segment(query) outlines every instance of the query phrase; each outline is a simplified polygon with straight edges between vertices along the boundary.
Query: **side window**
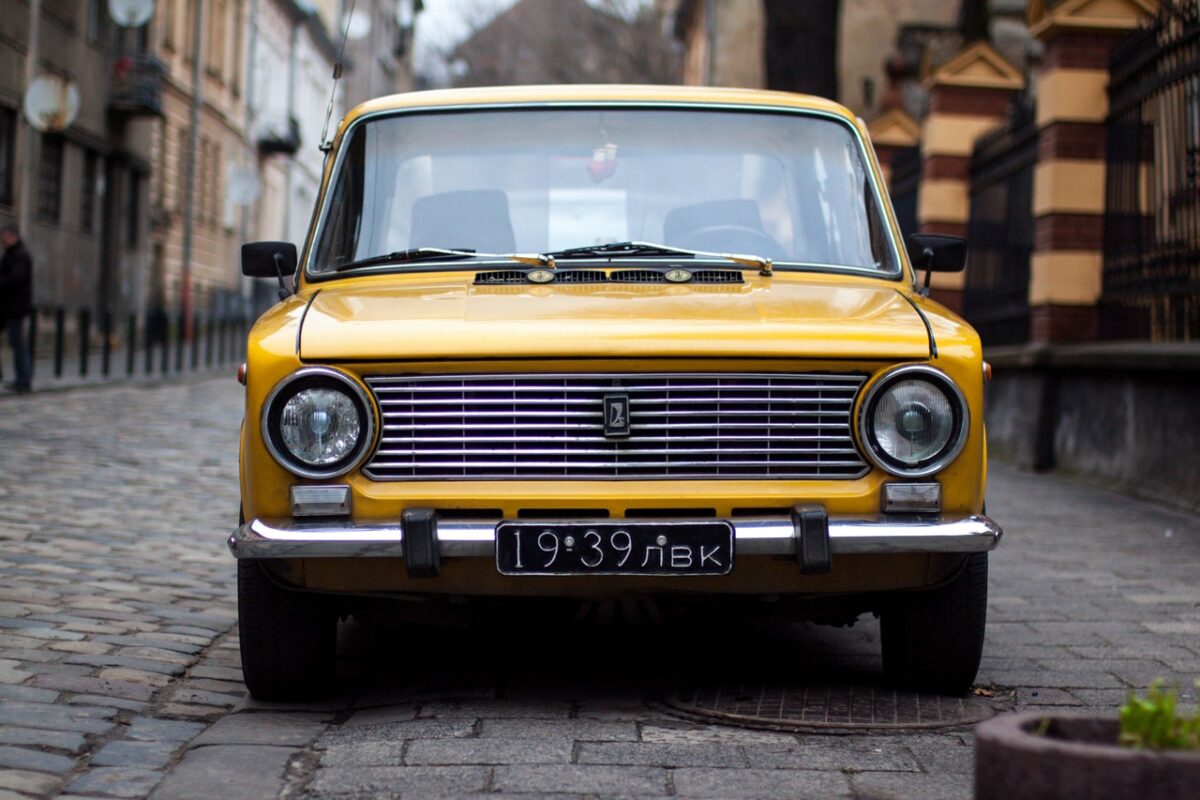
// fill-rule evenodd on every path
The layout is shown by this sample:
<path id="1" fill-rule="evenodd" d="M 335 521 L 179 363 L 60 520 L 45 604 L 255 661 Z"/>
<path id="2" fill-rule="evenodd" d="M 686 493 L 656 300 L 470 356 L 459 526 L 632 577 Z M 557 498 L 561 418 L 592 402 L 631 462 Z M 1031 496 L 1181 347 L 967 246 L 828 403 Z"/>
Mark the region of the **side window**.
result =
<path id="1" fill-rule="evenodd" d="M 330 210 L 315 255 L 315 269 L 323 271 L 354 260 L 361 226 L 364 179 L 364 154 L 366 142 L 365 126 L 360 125 L 348 147 L 345 159 L 328 205 Z"/>

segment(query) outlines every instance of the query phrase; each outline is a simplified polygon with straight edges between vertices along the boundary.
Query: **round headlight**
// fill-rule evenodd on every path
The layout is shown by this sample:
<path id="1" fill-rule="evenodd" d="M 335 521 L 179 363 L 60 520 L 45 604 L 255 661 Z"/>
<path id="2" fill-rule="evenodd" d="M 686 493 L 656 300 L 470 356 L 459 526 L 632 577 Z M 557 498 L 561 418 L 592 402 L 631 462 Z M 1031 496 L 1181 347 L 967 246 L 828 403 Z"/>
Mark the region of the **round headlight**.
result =
<path id="1" fill-rule="evenodd" d="M 872 461 L 891 474 L 908 477 L 927 476 L 942 469 L 956 457 L 964 445 L 968 424 L 968 410 L 961 391 L 944 373 L 934 368 L 915 365 L 894 369 L 873 386 L 864 400 L 860 417 L 860 436 Z"/>
<path id="2" fill-rule="evenodd" d="M 316 367 L 299 370 L 288 377 L 274 389 L 264 408 L 263 429 L 268 449 L 280 464 L 297 475 L 316 478 L 332 477 L 347 471 L 358 463 L 373 436 L 373 417 L 367 399 L 359 386 L 343 374 L 329 369 Z"/>

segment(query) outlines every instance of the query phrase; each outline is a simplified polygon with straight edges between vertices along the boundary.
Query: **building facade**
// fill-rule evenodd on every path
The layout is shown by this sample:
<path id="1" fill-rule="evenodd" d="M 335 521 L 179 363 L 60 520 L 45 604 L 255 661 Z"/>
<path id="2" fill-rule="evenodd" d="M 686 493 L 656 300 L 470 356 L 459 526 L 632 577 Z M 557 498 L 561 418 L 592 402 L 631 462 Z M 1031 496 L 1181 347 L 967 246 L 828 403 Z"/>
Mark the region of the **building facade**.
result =
<path id="1" fill-rule="evenodd" d="M 348 43 L 344 77 L 335 91 L 333 76 L 347 3 L 340 0 L 155 0 L 151 20 L 138 28 L 121 28 L 110 16 L 107 0 L 0 0 L 0 223 L 19 222 L 35 261 L 35 305 L 46 315 L 63 308 L 70 328 L 78 311 L 151 319 L 152 334 L 177 317 L 260 309 L 274 297 L 274 289 L 257 289 L 240 275 L 239 244 L 256 238 L 302 241 L 318 190 L 323 157 L 318 147 L 332 93 L 332 127 L 352 100 L 411 88 L 410 28 L 420 0 L 361 0 L 377 22 L 370 35 Z M 64 130 L 41 134 L 25 123 L 21 107 L 30 76 L 52 75 L 75 83 L 81 99 L 78 116 Z M 36 54 L 30 51 L 33 28 L 38 30 Z"/>
<path id="2" fill-rule="evenodd" d="M 147 207 L 153 152 L 154 115 L 159 112 L 157 73 L 144 32 L 119 28 L 110 18 L 104 0 L 0 0 L 0 223 L 18 223 L 35 262 L 34 303 L 41 309 L 63 308 L 68 312 L 104 310 L 117 314 L 139 308 L 149 277 L 151 251 Z M 40 134 L 23 119 L 22 104 L 30 72 L 35 76 L 52 75 L 71 82 L 79 89 L 80 104 L 77 117 L 66 129 Z M 30 36 L 34 27 L 38 32 L 36 44 Z M 31 14 L 39 9 L 36 26 Z"/>

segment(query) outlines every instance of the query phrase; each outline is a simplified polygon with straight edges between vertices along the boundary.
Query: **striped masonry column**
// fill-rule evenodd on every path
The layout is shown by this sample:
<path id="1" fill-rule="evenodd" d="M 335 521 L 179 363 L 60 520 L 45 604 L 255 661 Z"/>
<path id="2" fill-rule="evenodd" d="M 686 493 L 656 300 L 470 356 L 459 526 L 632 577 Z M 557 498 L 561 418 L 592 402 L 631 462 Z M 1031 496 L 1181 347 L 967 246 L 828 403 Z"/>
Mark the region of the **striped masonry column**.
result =
<path id="1" fill-rule="evenodd" d="M 1038 342 L 1078 342 L 1098 338 L 1098 304 L 1102 290 L 1102 276 L 1106 175 L 1105 152 L 1109 55 L 1114 45 L 1157 9 L 1157 3 L 1146 0 L 1108 0 L 1103 4 L 1087 0 L 1063 0 L 1056 3 L 1037 0 L 1029 5 L 1030 31 L 1045 43 L 1045 55 L 1037 77 L 1036 120 L 1038 127 L 1038 158 L 1034 174 L 1033 203 L 1035 238 L 1030 270 L 1031 339 Z"/>
<path id="2" fill-rule="evenodd" d="M 893 109 L 876 118 L 867 127 L 885 180 L 890 189 L 892 182 L 892 168 L 894 159 L 899 152 L 917 145 L 920 131 L 919 124 L 903 111 L 898 109 Z"/>
<path id="3" fill-rule="evenodd" d="M 935 71 L 926 82 L 929 95 L 929 110 L 921 125 L 922 174 L 917 209 L 918 231 L 965 237 L 969 213 L 969 178 L 971 155 L 976 139 L 1001 121 L 1008 113 L 1014 93 L 1025 86 L 1023 76 L 986 42 L 979 41 L 965 47 Z M 965 273 L 939 273 L 932 277 L 932 297 L 953 310 L 961 313 Z"/>

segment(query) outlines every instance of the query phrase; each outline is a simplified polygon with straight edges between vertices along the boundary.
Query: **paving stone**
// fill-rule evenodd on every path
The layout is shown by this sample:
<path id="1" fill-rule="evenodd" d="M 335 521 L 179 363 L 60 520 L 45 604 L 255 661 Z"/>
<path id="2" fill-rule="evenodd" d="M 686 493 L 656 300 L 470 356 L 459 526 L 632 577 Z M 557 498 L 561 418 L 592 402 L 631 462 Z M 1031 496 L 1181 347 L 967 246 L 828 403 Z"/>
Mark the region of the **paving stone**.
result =
<path id="1" fill-rule="evenodd" d="M 472 719 L 420 719 L 368 726 L 333 726 L 322 735 L 320 740 L 323 745 L 332 747 L 341 744 L 361 743 L 379 740 L 429 739 L 440 738 L 469 737 L 475 734 L 476 721 Z"/>
<path id="2" fill-rule="evenodd" d="M 857 770 L 872 770 L 917 772 L 920 767 L 913 755 L 903 744 L 906 737 L 864 737 L 842 736 L 837 739 L 838 747 L 831 747 L 825 737 L 803 737 L 793 746 L 782 748 L 772 746 L 744 747 L 750 767 L 761 768 L 840 771 Z"/>
<path id="3" fill-rule="evenodd" d="M 182 687 L 173 691 L 170 697 L 171 701 L 177 703 L 213 706 L 231 708 L 237 704 L 241 697 L 217 692 L 205 691 L 186 687 Z"/>
<path id="4" fill-rule="evenodd" d="M 0 789 L 4 789 L 31 795 L 46 795 L 52 792 L 61 782 L 61 778 L 56 775 L 17 769 L 5 769 L 0 771 Z"/>
<path id="5" fill-rule="evenodd" d="M 238 683 L 242 683 L 243 677 L 240 668 L 210 666 L 202 664 L 195 667 L 191 670 L 189 674 L 197 678 L 209 678 L 220 681 L 226 681 Z"/>
<path id="6" fill-rule="evenodd" d="M 222 717 L 192 741 L 191 747 L 214 745 L 269 745 L 299 748 L 313 741 L 325 728 L 320 715 L 303 713 L 263 712 L 244 712 Z"/>
<path id="7" fill-rule="evenodd" d="M 652 794 L 666 794 L 668 790 L 668 773 L 665 769 L 649 767 L 625 767 L 590 765 L 569 765 L 553 766 L 533 765 L 497 766 L 493 780 L 493 788 L 505 792 L 567 792 L 595 794 L 616 791 L 627 795 L 642 796 Z"/>
<path id="8" fill-rule="evenodd" d="M 638 739 L 637 724 L 631 721 L 605 721 L 577 719 L 563 720 L 518 720 L 489 718 L 482 721 L 479 727 L 479 735 L 484 738 L 544 738 L 583 741 L 634 741 Z"/>
<path id="9" fill-rule="evenodd" d="M 140 717 L 132 720 L 125 734 L 126 738 L 131 740 L 180 742 L 189 741 L 205 730 L 206 725 L 197 722 L 149 717 Z"/>
<path id="10" fill-rule="evenodd" d="M 323 794 L 376 795 L 387 793 L 424 798 L 453 796 L 479 792 L 488 785 L 491 768 L 482 766 L 398 766 L 394 767 L 348 767 L 318 768 L 309 784 L 309 790 L 318 796 Z"/>
<path id="11" fill-rule="evenodd" d="M 569 703 L 561 702 L 526 703 L 500 700 L 488 703 L 474 701 L 459 703 L 454 702 L 432 703 L 421 707 L 418 716 L 422 718 L 482 718 L 547 719 L 565 719 L 571 714 L 571 707 Z"/>
<path id="12" fill-rule="evenodd" d="M 0 659 L 0 683 L 9 684 L 19 684 L 31 677 L 33 673 L 21 669 L 21 662 L 11 659 Z"/>
<path id="13" fill-rule="evenodd" d="M 29 686 L 0 684 L 0 699 L 12 701 L 39 703 L 52 703 L 58 696 L 58 692 L 47 689 L 36 688 Z"/>
<path id="14" fill-rule="evenodd" d="M 3 725 L 0 729 L 0 744 L 19 745 L 31 745 L 66 750 L 74 752 L 83 748 L 86 740 L 84 735 L 79 733 L 31 728 L 21 728 Z"/>
<path id="15" fill-rule="evenodd" d="M 672 771 L 673 784 L 677 795 L 681 797 L 748 798 L 812 797 L 831 798 L 851 796 L 847 776 L 839 772 L 796 770 L 725 769 L 684 768 Z"/>
<path id="16" fill-rule="evenodd" d="M 747 758 L 739 746 L 706 743 L 691 745 L 613 742 L 583 742 L 578 745 L 577 764 L 634 765 L 673 767 L 747 767 Z"/>
<path id="17" fill-rule="evenodd" d="M 115 725 L 101 717 L 89 714 L 82 707 L 62 706 L 47 704 L 6 703 L 0 706 L 0 725 L 67 731 L 94 734 L 103 734 Z M 116 713 L 116 709 L 109 709 L 112 715 Z"/>
<path id="18" fill-rule="evenodd" d="M 175 751 L 182 746 L 182 742 L 162 741 L 155 742 L 143 741 L 112 741 L 102 746 L 89 760 L 89 766 L 136 767 L 148 769 L 161 769 L 165 767 Z"/>
<path id="19" fill-rule="evenodd" d="M 164 716 L 209 721 L 218 719 L 225 714 L 227 709 L 219 706 L 209 706 L 175 703 L 167 703 L 157 710 Z"/>
<path id="20" fill-rule="evenodd" d="M 572 743 L 568 740 L 551 741 L 542 739 L 437 739 L 412 741 L 405 754 L 405 764 L 417 765 L 493 764 L 492 765 L 566 763 L 572 759 Z"/>
<path id="21" fill-rule="evenodd" d="M 154 693 L 153 687 L 142 684 L 98 678 L 84 677 L 76 677 L 68 675 L 39 675 L 32 680 L 32 685 L 65 692 L 122 697 L 132 700 L 149 700 Z"/>
<path id="22" fill-rule="evenodd" d="M 120 667 L 105 668 L 98 673 L 98 677 L 104 680 L 111 680 L 126 683 L 139 683 L 154 688 L 165 686 L 171 682 L 171 677 L 164 674 Z"/>
<path id="23" fill-rule="evenodd" d="M 974 757 L 973 744 L 969 735 L 955 734 L 938 735 L 934 734 L 916 734 L 903 738 L 900 742 L 905 748 L 912 752 L 919 766 L 926 772 L 936 774 L 943 774 L 947 773 L 969 775 L 974 771 Z"/>
<path id="24" fill-rule="evenodd" d="M 856 797 L 865 798 L 872 800 L 909 800 L 916 797 L 926 800 L 961 800 L 965 797 L 969 797 L 969 781 L 964 794 L 964 780 L 956 775 L 919 774 L 914 775 L 891 772 L 865 772 L 851 775 L 850 779 Z"/>
<path id="25" fill-rule="evenodd" d="M 23 747 L 0 745 L 0 767 L 58 774 L 66 773 L 74 767 L 74 759 Z"/>
<path id="26" fill-rule="evenodd" d="M 65 702 L 72 704 L 96 705 L 102 703 L 120 710 L 141 712 L 148 708 L 149 703 L 116 697 L 110 697 L 95 695 L 75 695 Z"/>
<path id="27" fill-rule="evenodd" d="M 118 654 L 92 655 L 83 654 L 73 654 L 65 657 L 65 663 L 101 667 L 112 667 L 159 674 L 168 676 L 181 675 L 184 670 L 183 664 L 142 658 L 129 657 Z"/>
<path id="28" fill-rule="evenodd" d="M 133 767 L 98 767 L 86 771 L 68 786 L 68 791 L 79 794 L 109 795 L 122 798 L 141 798 L 148 795 L 164 776 L 163 772 Z"/>
<path id="29" fill-rule="evenodd" d="M 66 642 L 55 642 L 50 644 L 48 648 L 53 651 L 60 652 L 90 654 L 106 654 L 113 650 L 113 646 L 91 641 L 68 641 Z"/>

